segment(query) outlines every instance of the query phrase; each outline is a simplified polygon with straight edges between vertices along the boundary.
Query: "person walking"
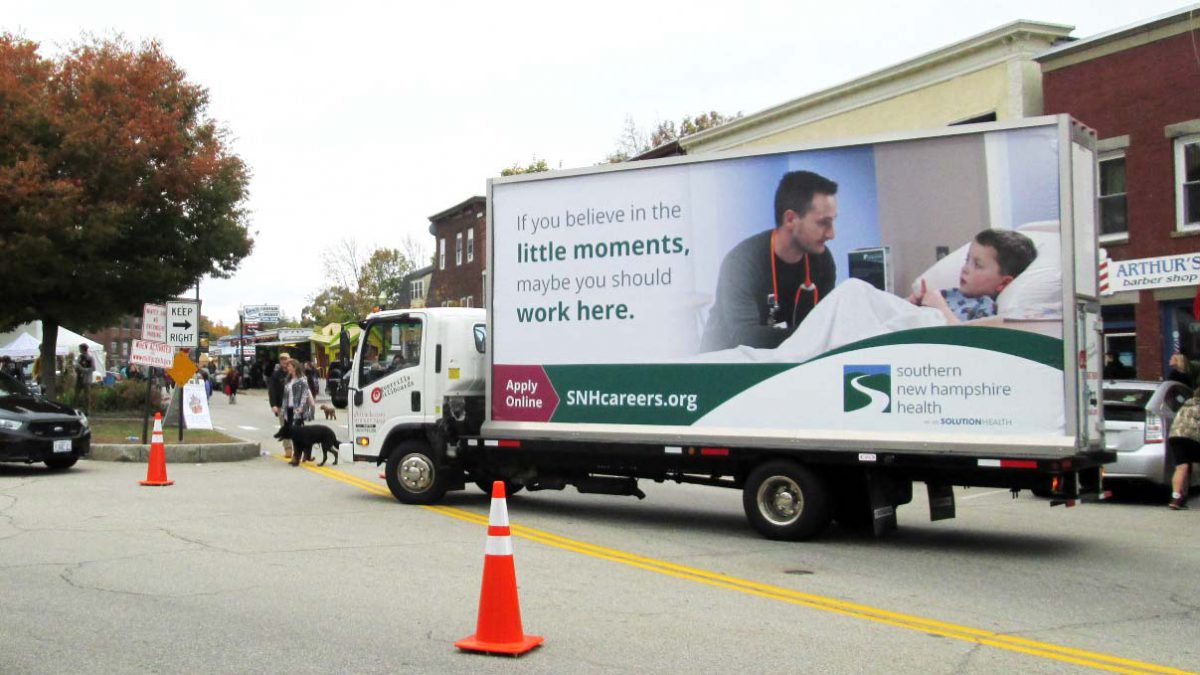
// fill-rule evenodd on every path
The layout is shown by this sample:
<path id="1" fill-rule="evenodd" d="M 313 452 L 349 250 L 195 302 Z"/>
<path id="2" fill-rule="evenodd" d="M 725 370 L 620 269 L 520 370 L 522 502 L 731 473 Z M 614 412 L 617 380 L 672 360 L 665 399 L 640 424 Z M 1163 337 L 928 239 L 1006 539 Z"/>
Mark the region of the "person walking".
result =
<path id="1" fill-rule="evenodd" d="M 237 393 L 240 383 L 240 377 L 236 368 L 231 365 L 226 371 L 224 379 L 224 390 L 228 397 L 229 404 L 236 404 L 236 399 Z"/>
<path id="2" fill-rule="evenodd" d="M 303 367 L 299 361 L 292 359 L 280 368 L 286 370 L 288 377 L 283 393 L 283 404 L 285 412 L 286 424 L 294 429 L 313 419 L 316 405 Z M 304 453 L 299 450 L 294 450 L 290 465 L 297 466 L 303 461 L 311 461 L 312 457 L 303 457 Z"/>
<path id="3" fill-rule="evenodd" d="M 1200 392 L 1197 392 L 1179 408 L 1171 425 L 1167 443 L 1167 456 L 1175 466 L 1172 478 L 1172 498 L 1168 505 L 1173 510 L 1187 509 L 1187 502 L 1189 482 L 1189 470 L 1192 463 L 1200 462 Z"/>
<path id="4" fill-rule="evenodd" d="M 273 414 L 275 415 L 281 426 L 287 422 L 286 413 L 283 404 L 283 398 L 284 390 L 288 377 L 284 367 L 290 360 L 290 355 L 283 351 L 279 356 L 279 366 L 273 370 L 267 383 L 269 403 Z M 285 459 L 291 459 L 293 455 L 293 446 L 289 439 L 282 440 Z"/>

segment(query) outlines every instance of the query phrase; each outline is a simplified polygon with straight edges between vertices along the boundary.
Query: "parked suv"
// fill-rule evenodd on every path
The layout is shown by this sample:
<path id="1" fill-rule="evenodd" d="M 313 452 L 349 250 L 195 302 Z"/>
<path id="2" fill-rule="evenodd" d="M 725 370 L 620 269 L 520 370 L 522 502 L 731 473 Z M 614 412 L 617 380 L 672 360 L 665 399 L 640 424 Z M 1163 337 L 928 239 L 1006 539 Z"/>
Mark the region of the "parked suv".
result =
<path id="1" fill-rule="evenodd" d="M 1165 441 L 1176 412 L 1192 394 L 1191 389 L 1182 383 L 1171 381 L 1108 380 L 1103 382 L 1106 447 L 1117 454 L 1117 462 L 1105 466 L 1105 481 L 1125 481 L 1146 483 L 1169 488 L 1173 469 L 1166 458 Z M 1192 471 L 1191 485 L 1200 485 L 1200 472 Z"/>
<path id="2" fill-rule="evenodd" d="M 87 417 L 80 411 L 33 394 L 20 382 L 8 375 L 0 373 L 0 462 L 43 462 L 52 469 L 65 469 L 74 465 L 80 457 L 86 456 L 90 450 L 91 433 Z"/>

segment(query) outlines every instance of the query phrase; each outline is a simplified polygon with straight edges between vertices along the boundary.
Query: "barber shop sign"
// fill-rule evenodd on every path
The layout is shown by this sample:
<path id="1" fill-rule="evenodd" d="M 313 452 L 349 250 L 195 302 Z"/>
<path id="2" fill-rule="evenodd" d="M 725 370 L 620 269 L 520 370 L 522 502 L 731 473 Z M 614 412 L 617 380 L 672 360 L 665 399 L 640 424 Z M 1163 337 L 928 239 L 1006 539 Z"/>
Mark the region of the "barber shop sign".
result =
<path id="1" fill-rule="evenodd" d="M 1099 273 L 1100 291 L 1102 295 L 1110 295 L 1117 292 L 1200 285 L 1200 253 L 1192 253 L 1158 257 L 1118 261 L 1110 259 L 1102 252 Z"/>

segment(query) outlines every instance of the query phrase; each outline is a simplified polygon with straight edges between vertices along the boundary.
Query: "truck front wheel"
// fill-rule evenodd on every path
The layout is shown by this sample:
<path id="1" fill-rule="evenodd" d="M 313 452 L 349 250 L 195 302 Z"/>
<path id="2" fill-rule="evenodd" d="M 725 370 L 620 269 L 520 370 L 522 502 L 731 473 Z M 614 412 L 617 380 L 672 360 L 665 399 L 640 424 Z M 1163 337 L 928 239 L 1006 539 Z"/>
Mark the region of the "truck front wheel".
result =
<path id="1" fill-rule="evenodd" d="M 751 471 L 743 489 L 743 504 L 746 515 L 753 527 L 769 539 L 796 541 L 808 539 L 822 532 L 830 524 L 831 517 L 828 491 L 822 479 L 809 469 L 793 461 L 779 460 L 765 463 Z"/>
<path id="2" fill-rule="evenodd" d="M 389 454 L 385 469 L 386 479 L 389 489 L 396 499 L 405 504 L 429 504 L 437 502 L 445 494 L 447 487 L 445 472 L 437 465 L 436 457 L 426 442 L 418 440 L 407 440 L 402 442 Z"/>

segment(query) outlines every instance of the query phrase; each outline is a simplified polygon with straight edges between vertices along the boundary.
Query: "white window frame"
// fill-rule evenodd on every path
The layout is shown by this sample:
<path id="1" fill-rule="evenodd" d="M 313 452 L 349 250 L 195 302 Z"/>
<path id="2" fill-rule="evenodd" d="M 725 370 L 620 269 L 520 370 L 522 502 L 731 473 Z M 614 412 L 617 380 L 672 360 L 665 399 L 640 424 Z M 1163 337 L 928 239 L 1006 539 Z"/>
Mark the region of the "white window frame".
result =
<path id="1" fill-rule="evenodd" d="M 455 247 L 456 255 L 455 261 L 456 266 L 461 266 L 463 263 L 463 236 L 461 232 L 456 234 L 456 249 Z"/>
<path id="2" fill-rule="evenodd" d="M 467 231 L 467 262 L 469 263 L 474 261 L 475 257 L 475 246 L 474 229 L 470 227 Z"/>
<path id="3" fill-rule="evenodd" d="M 1189 223 L 1185 222 L 1184 185 L 1186 176 L 1185 169 L 1185 147 L 1194 144 L 1200 146 L 1200 133 L 1179 137 L 1174 140 L 1175 175 L 1176 215 L 1176 231 L 1181 232 L 1200 232 L 1200 220 Z"/>
<path id="4" fill-rule="evenodd" d="M 418 279 L 412 281 L 410 285 L 410 299 L 418 299 L 423 300 L 425 296 L 424 293 L 424 279 Z"/>
<path id="5" fill-rule="evenodd" d="M 438 266 L 439 270 L 444 270 L 446 261 L 445 238 L 439 238 L 439 257 L 438 255 L 439 262 Z"/>
<path id="6" fill-rule="evenodd" d="M 1096 194 L 1098 216 L 1102 215 L 1103 209 L 1099 207 L 1103 202 L 1104 197 L 1125 196 L 1125 214 L 1126 230 L 1121 233 L 1099 234 L 1098 238 L 1101 243 L 1116 243 L 1128 241 L 1131 229 L 1129 220 L 1128 195 L 1128 166 L 1126 162 L 1126 191 L 1122 193 L 1114 193 L 1110 195 L 1102 195 L 1103 181 L 1099 181 Z M 1100 167 L 1104 162 L 1119 159 L 1125 160 L 1126 153 L 1124 149 L 1099 153 L 1097 160 L 1097 178 L 1102 179 Z M 1098 221 L 1098 225 L 1102 225 L 1102 217 Z"/>
<path id="7" fill-rule="evenodd" d="M 464 306 L 467 307 L 474 307 L 473 300 L 473 295 L 468 295 L 470 296 L 466 296 Z"/>

